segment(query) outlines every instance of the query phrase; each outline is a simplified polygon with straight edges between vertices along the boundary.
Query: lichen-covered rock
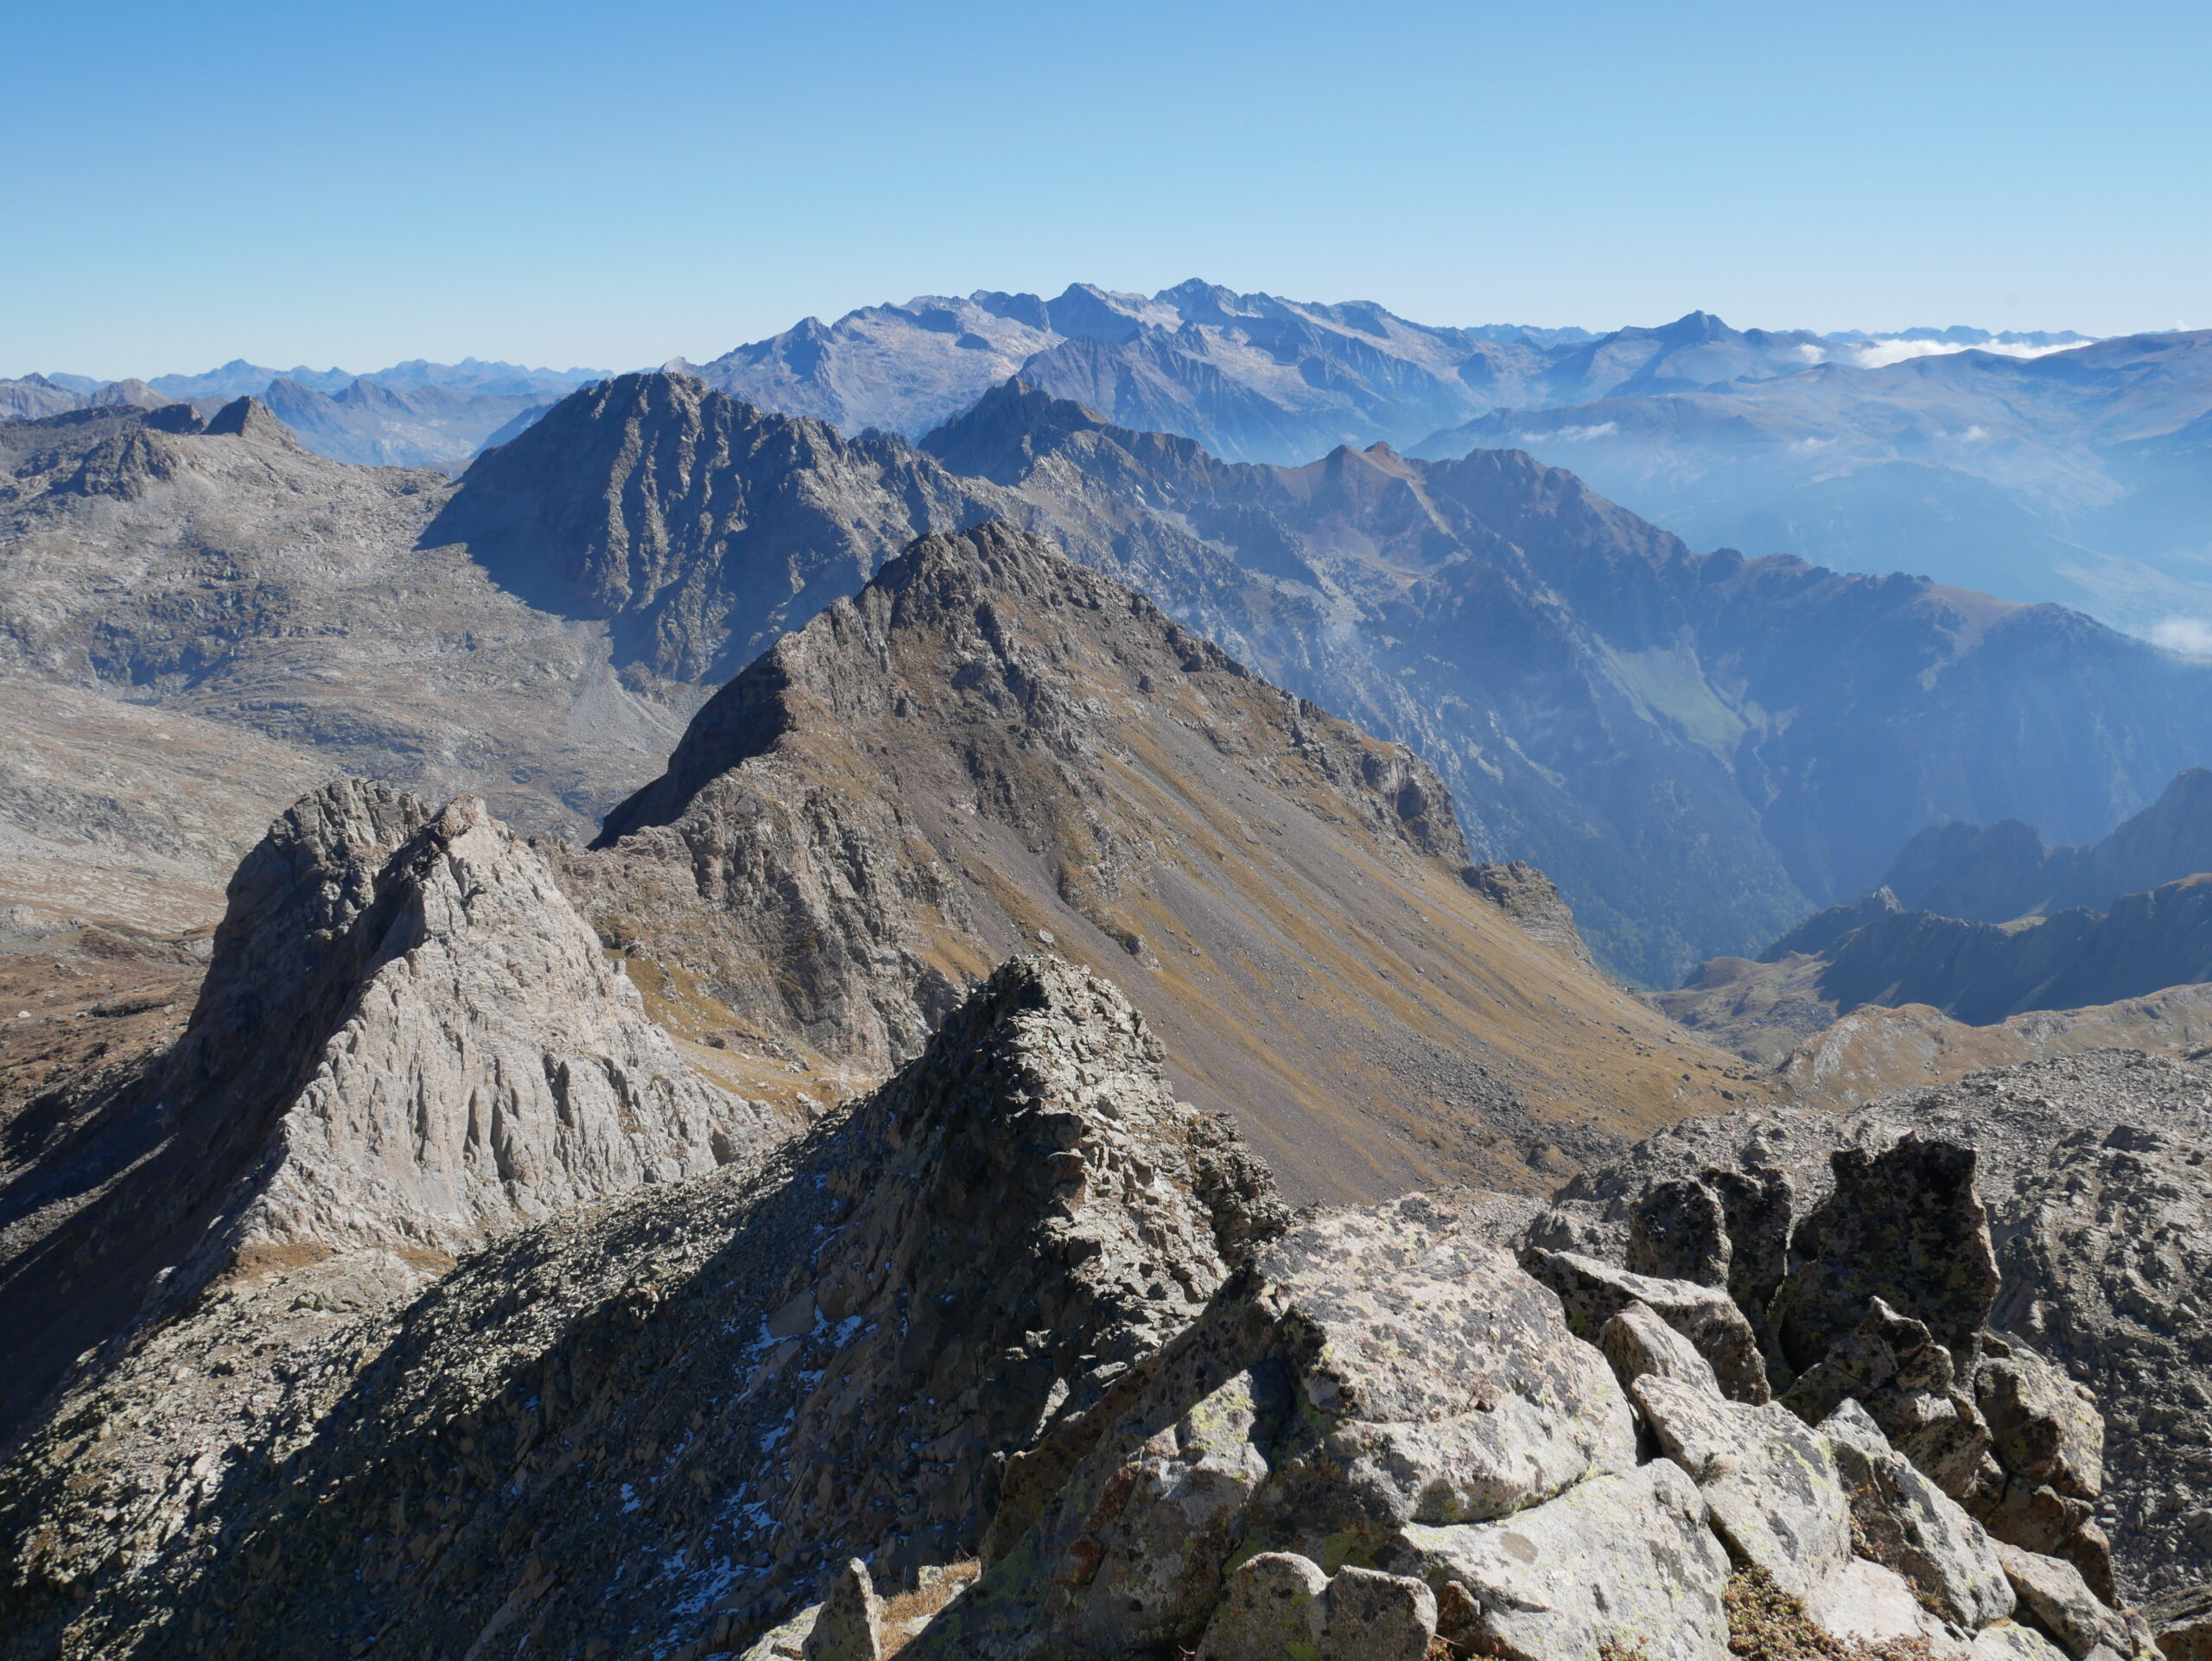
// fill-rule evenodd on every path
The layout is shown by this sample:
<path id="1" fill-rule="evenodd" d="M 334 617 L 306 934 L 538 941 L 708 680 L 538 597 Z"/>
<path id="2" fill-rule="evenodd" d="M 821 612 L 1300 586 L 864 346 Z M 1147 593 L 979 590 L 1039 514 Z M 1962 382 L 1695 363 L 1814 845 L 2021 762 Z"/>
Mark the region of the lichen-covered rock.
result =
<path id="1" fill-rule="evenodd" d="M 1629 1271 L 1654 1278 L 1686 1281 L 1713 1287 L 1727 1287 L 1732 1248 L 1726 1212 L 1719 1196 L 1701 1180 L 1679 1179 L 1655 1185 L 1638 1199 L 1630 1214 L 1626 1266 Z"/>
<path id="2" fill-rule="evenodd" d="M 1924 1322 L 1963 1371 L 1974 1361 L 1974 1335 L 1986 1325 L 1999 1285 L 1986 1211 L 1975 1189 L 1976 1153 L 1969 1144 L 1921 1139 L 1910 1132 L 1881 1153 L 1841 1148 L 1832 1155 L 1834 1192 L 1798 1225 L 1792 1247 L 1802 1260 L 1789 1275 L 1774 1306 L 1779 1340 L 1788 1363 L 1802 1370 L 1822 1359 L 1833 1344 L 1861 1324 L 1872 1299 L 1883 1297 L 1899 1314 Z"/>
<path id="3" fill-rule="evenodd" d="M 1719 1388 L 1710 1365 L 1689 1341 L 1643 1303 L 1632 1303 L 1607 1321 L 1599 1334 L 1598 1344 L 1624 1391 L 1635 1379 L 1648 1373 L 1656 1373 L 1719 1395 Z"/>
<path id="4" fill-rule="evenodd" d="M 1724 1394 L 1736 1400 L 1756 1403 L 1769 1399 L 1768 1384 L 1756 1338 L 1746 1319 L 1725 1290 L 1684 1281 L 1661 1280 L 1626 1271 L 1583 1254 L 1532 1247 L 1522 1254 L 1522 1263 L 1528 1272 L 1559 1295 L 1573 1331 L 1594 1343 L 1607 1322 L 1633 1302 L 1642 1302 L 1683 1335 L 1709 1363 Z"/>
<path id="5" fill-rule="evenodd" d="M 819 1607 L 802 1646 L 802 1661 L 882 1661 L 882 1607 L 865 1562 L 850 1558 L 831 1581 L 829 1594 Z"/>
<path id="6" fill-rule="evenodd" d="M 2047 1484 L 2035 1484 L 2018 1477 L 1992 1478 L 1983 1492 L 1972 1496 L 1972 1511 L 1995 1539 L 2033 1553 L 2060 1559 L 2075 1567 L 2093 1593 L 2105 1602 L 2117 1606 L 2120 1601 L 2107 1535 L 2096 1521 L 2091 1503 L 2061 1493 Z"/>
<path id="7" fill-rule="evenodd" d="M 919 1658 L 1009 1654 L 1053 1634 L 1108 1655 L 1198 1639 L 1219 1598 L 1222 1571 L 1236 1554 L 1294 1551 L 1332 1573 L 1348 1565 L 1396 1572 L 1405 1526 L 1476 1523 L 1519 1511 L 1597 1476 L 1635 1467 L 1635 1433 L 1628 1407 L 1600 1354 L 1567 1331 L 1558 1300 L 1484 1240 L 1480 1215 L 1463 1215 L 1449 1196 L 1418 1196 L 1388 1206 L 1316 1218 L 1263 1250 L 1192 1328 L 1114 1390 L 1113 1399 L 1057 1430 L 1024 1464 L 1071 1473 L 1041 1499 L 1024 1480 L 1010 1483 L 994 1530 L 995 1554 L 977 1589 L 916 1640 Z"/>
<path id="8" fill-rule="evenodd" d="M 1757 1564 L 1819 1622 L 1838 1580 L 1853 1557 L 1849 1505 L 1830 1443 L 1777 1403 L 1751 1405 L 1723 1400 L 1674 1379 L 1653 1374 L 1636 1379 L 1630 1391 L 1666 1454 L 1697 1483 L 1715 1527 L 1736 1559 Z"/>
<path id="9" fill-rule="evenodd" d="M 1904 1576 L 1926 1606 L 1955 1626 L 1973 1631 L 2012 1614 L 2017 1599 L 1990 1538 L 1961 1507 L 1891 1446 L 1859 1403 L 1847 1401 L 1822 1423 L 1848 1496 L 1856 1550 Z"/>
<path id="10" fill-rule="evenodd" d="M 1976 1633 L 1970 1650 L 1969 1661 L 2061 1661 L 2065 1653 L 2035 1628 L 2008 1620 L 1993 1624 Z"/>
<path id="11" fill-rule="evenodd" d="M 2134 1656 L 2139 1647 L 2126 1620 L 2094 1596 L 2072 1565 L 1999 1542 L 1994 1547 L 2019 1599 L 2019 1606 L 2076 1661 L 2082 1661 L 2101 1645 L 2120 1657 Z"/>
<path id="12" fill-rule="evenodd" d="M 1434 1594 L 1421 1580 L 1347 1565 L 1330 1579 L 1326 1601 L 1326 1620 L 1322 1647 L 1322 1661 L 1423 1661 L 1436 1631 L 1437 1610 Z"/>
<path id="13" fill-rule="evenodd" d="M 1993 1451 L 2009 1474 L 2034 1485 L 2048 1485 L 2062 1495 L 2093 1502 L 2102 1492 L 2105 1426 L 2092 1392 L 2020 1340 L 1993 1343 L 1973 1377 L 1976 1400 L 1991 1430 Z"/>
<path id="14" fill-rule="evenodd" d="M 1799 1374 L 1782 1400 L 1808 1424 L 1821 1423 L 1845 1401 L 1860 1402 L 1889 1441 L 1950 1495 L 1963 1498 L 1986 1482 L 1990 1435 L 1971 1395 L 1957 1384 L 1951 1351 L 1935 1341 L 1925 1323 L 1899 1315 L 1881 1298 L 1874 1297 L 1860 1326 L 1836 1340 L 1822 1359 Z"/>
<path id="15" fill-rule="evenodd" d="M 1495 1523 L 1437 1528 L 1410 1525 L 1403 1531 L 1408 1562 L 1433 1583 L 1460 1593 L 1465 1612 L 1448 1626 L 1449 1634 L 1464 1651 L 1530 1661 L 1606 1653 L 1649 1655 L 1652 1661 L 1720 1661 L 1730 1653 L 1722 1592 L 1730 1569 L 1727 1556 L 1706 1522 L 1706 1506 L 1696 1486 L 1677 1466 L 1662 1459 L 1622 1475 L 1596 1477 L 1556 1499 Z"/>
<path id="16" fill-rule="evenodd" d="M 1196 1651 L 1195 1661 L 1312 1661 L 1320 1654 L 1325 1629 L 1329 1577 L 1309 1560 L 1291 1553 L 1258 1553 L 1241 1564 L 1224 1579 L 1220 1597 Z"/>

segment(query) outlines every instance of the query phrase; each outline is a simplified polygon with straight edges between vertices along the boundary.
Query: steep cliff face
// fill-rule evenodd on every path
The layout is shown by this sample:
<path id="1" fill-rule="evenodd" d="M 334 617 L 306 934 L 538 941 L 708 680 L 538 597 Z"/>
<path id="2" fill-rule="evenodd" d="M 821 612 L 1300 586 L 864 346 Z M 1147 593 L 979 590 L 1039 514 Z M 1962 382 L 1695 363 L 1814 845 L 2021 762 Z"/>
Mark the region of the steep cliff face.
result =
<path id="1" fill-rule="evenodd" d="M 57 1120 L 28 1127 L 3 1201 L 8 1251 L 0 1290 L 20 1346 L 8 1406 L 20 1414 L 70 1359 L 121 1332 L 144 1310 L 175 1307 L 214 1276 L 374 1249 L 435 1265 L 497 1234 L 604 1194 L 706 1171 L 782 1133 L 766 1112 L 697 1079 L 556 889 L 543 862 L 468 799 L 439 811 L 390 787 L 342 780 L 305 799 L 279 819 L 240 868 L 192 1018 L 173 1051 Z"/>
<path id="2" fill-rule="evenodd" d="M 287 1365 L 238 1403 L 222 1377 L 172 1376 L 188 1356 L 230 1358 L 293 1295 L 243 1290 L 168 1328 L 95 1386 L 73 1394 L 0 1479 L 9 1574 L 0 1588 L 0 1651 L 160 1655 L 186 1639 L 202 1654 L 309 1657 L 378 1642 L 410 1654 L 454 1654 L 533 1630 L 589 1634 L 632 1655 L 724 1647 L 805 1601 L 818 1575 L 861 1554 L 887 1579 L 973 1555 L 1003 1457 L 1093 1407 L 1133 1364 L 1177 1334 L 1285 1217 L 1265 1172 L 1223 1123 L 1177 1103 L 1160 1078 L 1159 1047 L 1126 999 L 1064 964 L 1030 957 L 995 973 L 899 1076 L 796 1142 L 698 1182 L 658 1186 L 496 1243 L 401 1311 L 376 1308 L 296 1333 Z"/>
<path id="3" fill-rule="evenodd" d="M 685 376 L 632 373 L 572 394 L 530 430 L 479 459 L 424 538 L 431 545 L 465 541 L 473 557 L 504 586 L 534 604 L 569 617 L 611 620 L 618 664 L 638 663 L 670 679 L 725 680 L 769 644 L 871 576 L 884 557 L 918 534 L 960 529 L 996 511 L 994 493 L 954 480 L 894 439 L 867 436 L 848 441 L 822 422 L 764 413 Z"/>
<path id="4" fill-rule="evenodd" d="M 782 640 L 702 710 L 662 779 L 614 811 L 595 851 L 561 860 L 562 880 L 607 939 L 682 975 L 757 1028 L 844 1061 L 880 1066 L 915 1051 L 930 1025 L 996 956 L 1041 940 L 1122 985 L 1162 1035 L 1179 1086 L 1203 1105 L 1231 1108 L 1287 1184 L 1302 1195 L 1369 1196 L 1455 1176 L 1537 1188 L 1640 1128 L 1733 1098 L 1737 1073 L 1587 969 L 1561 907 L 1539 903 L 1537 876 L 1471 873 L 1448 794 L 1425 764 L 1270 686 L 1128 589 L 1000 525 L 917 542 L 861 593 Z"/>

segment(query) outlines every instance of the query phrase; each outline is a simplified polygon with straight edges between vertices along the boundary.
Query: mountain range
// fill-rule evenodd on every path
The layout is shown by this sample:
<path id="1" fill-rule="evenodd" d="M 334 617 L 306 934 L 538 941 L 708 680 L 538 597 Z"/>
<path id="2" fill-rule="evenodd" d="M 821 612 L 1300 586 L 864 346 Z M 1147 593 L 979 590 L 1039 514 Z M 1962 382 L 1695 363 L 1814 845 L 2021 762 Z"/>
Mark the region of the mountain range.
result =
<path id="1" fill-rule="evenodd" d="M 14 570 L 0 645 L 21 667 L 218 720 L 426 789 L 478 788 L 525 829 L 582 828 L 646 778 L 706 690 L 862 581 L 913 537 L 1006 518 L 1134 587 L 1272 681 L 1416 750 L 1452 789 L 1475 859 L 1531 859 L 1559 882 L 1601 960 L 1659 985 L 1714 954 L 1748 952 L 1808 912 L 1873 881 L 1906 837 L 1940 820 L 2024 818 L 2082 841 L 2139 808 L 2206 750 L 2208 668 L 2051 607 L 2019 606 L 1907 577 L 1850 577 L 1788 558 L 1699 554 L 1562 473 L 1509 451 L 1433 462 L 1345 448 L 1301 468 L 1220 461 L 1192 440 L 1118 428 L 1083 406 L 1009 382 L 915 449 L 887 433 L 847 439 L 823 423 L 767 414 L 683 377 L 655 373 L 594 384 L 449 483 L 435 474 L 347 468 L 311 455 L 251 402 L 199 433 L 122 410 L 3 430 L 21 475 L 6 506 Z M 402 611 L 356 607 L 345 595 L 396 578 L 417 599 Z M 327 551 L 305 566 L 283 550 L 304 534 Z M 486 691 L 456 700 L 451 676 Z"/>
<path id="2" fill-rule="evenodd" d="M 1011 377 L 1099 410 L 1117 426 L 1189 436 L 1223 459 L 1300 465 L 1344 443 L 1448 459 L 1477 447 L 1525 449 L 1703 549 L 1789 553 L 1841 570 L 1881 575 L 1898 570 L 2021 601 L 2057 601 L 2186 651 L 2212 646 L 2203 463 L 2212 388 L 2201 334 L 2145 334 L 2096 342 L 2072 332 L 1738 330 L 1701 311 L 1653 328 L 1435 328 L 1367 302 L 1306 303 L 1192 280 L 1146 296 L 1076 283 L 1055 297 L 988 291 L 866 308 L 691 362 L 669 363 L 760 408 L 821 419 L 849 438 L 874 426 L 916 441 Z M 466 360 L 455 366 L 410 361 L 365 375 L 231 363 L 208 373 L 109 385 L 73 375 L 0 382 L 0 414 L 56 414 L 89 398 L 263 398 L 320 452 L 356 462 L 460 468 L 483 446 L 509 438 L 553 399 L 601 374 Z"/>
<path id="3" fill-rule="evenodd" d="M 238 397 L 253 396 L 275 411 L 312 451 L 365 466 L 437 467 L 456 471 L 481 448 L 511 436 L 562 395 L 605 372 L 579 368 L 561 372 L 467 358 L 454 365 L 413 360 L 361 376 L 335 368 L 276 370 L 236 360 L 207 372 L 105 383 L 78 375 L 35 375 L 0 383 L 0 418 L 31 418 L 121 403 L 149 409 L 172 403 L 190 404 L 203 418 Z"/>
<path id="4" fill-rule="evenodd" d="M 684 373 L 594 379 L 476 457 L 461 475 L 320 455 L 253 394 L 206 410 L 135 385 L 0 432 L 0 1611 L 5 1660 L 569 1655 L 587 1661 L 1281 1660 L 2193 1661 L 2212 1633 L 2212 983 L 1976 1028 L 1913 1007 L 1835 1018 L 1775 1070 L 1730 1057 L 1618 983 L 1803 922 L 1762 965 L 1899 997 L 1885 942 L 1967 1020 L 2211 967 L 2207 665 L 2051 605 L 1689 545 L 1521 450 L 1412 460 L 1379 438 L 1296 463 L 1232 459 L 1007 376 L 915 439 L 761 409 Z M 2003 920 L 1904 911 L 1883 876 L 1910 889 Z M 1183 320 L 1225 362 L 1257 337 Z M 1995 1034 L 1968 1077 L 1950 1031 Z M 2100 912 L 2057 907 L 2148 880 Z"/>

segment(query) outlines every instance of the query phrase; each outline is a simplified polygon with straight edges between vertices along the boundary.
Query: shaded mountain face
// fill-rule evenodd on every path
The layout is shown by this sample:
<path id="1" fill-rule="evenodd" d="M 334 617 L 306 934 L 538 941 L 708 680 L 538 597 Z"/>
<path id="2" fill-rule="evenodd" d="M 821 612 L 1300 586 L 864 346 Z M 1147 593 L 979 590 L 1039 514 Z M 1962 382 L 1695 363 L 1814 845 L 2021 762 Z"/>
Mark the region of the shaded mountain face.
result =
<path id="1" fill-rule="evenodd" d="M 765 414 L 684 376 L 623 375 L 571 396 L 527 431 L 480 459 L 423 538 L 429 545 L 465 541 L 474 559 L 503 585 L 533 604 L 574 618 L 608 620 L 619 659 L 681 680 L 726 680 L 773 640 L 865 582 L 886 557 L 918 534 L 961 528 L 994 512 L 999 504 L 885 437 L 844 440 L 822 422 Z"/>
<path id="2" fill-rule="evenodd" d="M 1719 951 L 1746 951 L 1816 902 L 1872 881 L 1904 838 L 1959 800 L 2043 800 L 2037 821 L 2094 831 L 2137 808 L 2212 742 L 2202 694 L 2212 672 L 2053 608 L 2015 606 L 1916 579 L 1850 577 L 1790 559 L 1694 555 L 1681 541 L 1521 453 L 1483 450 L 1445 462 L 1344 449 L 1300 469 L 1225 464 L 1188 440 L 1121 430 L 1096 414 L 1013 384 L 924 441 L 950 467 L 1006 485 L 1077 558 L 1122 572 L 1271 678 L 1417 749 L 1444 775 L 1478 854 L 1526 856 L 1556 878 L 1602 957 L 1617 970 L 1662 983 Z"/>
<path id="3" fill-rule="evenodd" d="M 1501 444 L 1524 448 L 1699 544 L 1790 553 L 1851 570 L 1904 570 L 2026 601 L 2059 601 L 2139 633 L 2212 615 L 2202 479 L 2202 428 L 2212 408 L 2212 331 L 2113 339 L 2026 359 L 1975 350 L 1865 367 L 1841 356 L 1783 374 L 1713 376 L 1707 385 L 1629 385 L 1590 399 L 1522 400 L 1421 441 L 1413 453 L 1438 458 Z"/>
<path id="4" fill-rule="evenodd" d="M 604 939 L 715 998 L 753 1028 L 833 1059 L 877 1068 L 913 1053 L 969 982 L 1025 943 L 1043 943 L 1120 984 L 1162 1037 L 1178 1087 L 1199 1104 L 1231 1109 L 1285 1183 L 1300 1196 L 1370 1197 L 1445 1179 L 1535 1188 L 1649 1125 L 1725 1102 L 1741 1080 L 1586 966 L 1534 873 L 1474 874 L 1446 789 L 1422 762 L 1268 684 L 1134 592 L 1000 524 L 923 539 L 885 567 L 865 589 L 784 639 L 700 711 L 662 779 L 614 811 L 594 851 L 561 862 L 563 882 Z"/>
<path id="5" fill-rule="evenodd" d="M 2212 771 L 2193 767 L 2177 776 L 2157 801 L 2090 847 L 2047 846 L 2032 826 L 2015 819 L 1985 827 L 1957 823 L 1932 826 L 1908 842 L 1881 881 L 1904 907 L 1974 921 L 1997 923 L 2079 907 L 2107 909 L 2121 895 L 2139 893 L 2189 875 L 2212 871 Z"/>

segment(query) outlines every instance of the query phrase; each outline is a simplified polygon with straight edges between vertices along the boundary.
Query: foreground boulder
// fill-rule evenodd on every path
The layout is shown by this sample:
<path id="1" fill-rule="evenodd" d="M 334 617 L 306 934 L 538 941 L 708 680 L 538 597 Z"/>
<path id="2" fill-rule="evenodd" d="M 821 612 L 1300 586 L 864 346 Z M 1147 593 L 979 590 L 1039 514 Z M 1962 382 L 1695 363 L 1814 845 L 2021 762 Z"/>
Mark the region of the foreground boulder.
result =
<path id="1" fill-rule="evenodd" d="M 2202 1391 L 2202 1356 L 2212 1352 L 2212 1317 L 2188 1289 L 2212 1273 L 2212 1066 L 2110 1051 L 1979 1073 L 1945 1089 L 1898 1096 L 1843 1116 L 1769 1109 L 1689 1123 L 1652 1138 L 1613 1168 L 1573 1181 L 1526 1238 L 1626 1263 L 1644 1211 L 1681 1216 L 1681 1184 L 1718 1191 L 1733 1175 L 1789 1184 L 1796 1250 L 1766 1310 L 1790 1333 L 1791 1357 L 1770 1356 L 1790 1406 L 1816 1425 L 1848 1399 L 1865 1408 L 1892 1444 L 2003 1542 L 2069 1565 L 2106 1605 L 2185 1588 L 2212 1570 L 2212 1401 Z"/>

